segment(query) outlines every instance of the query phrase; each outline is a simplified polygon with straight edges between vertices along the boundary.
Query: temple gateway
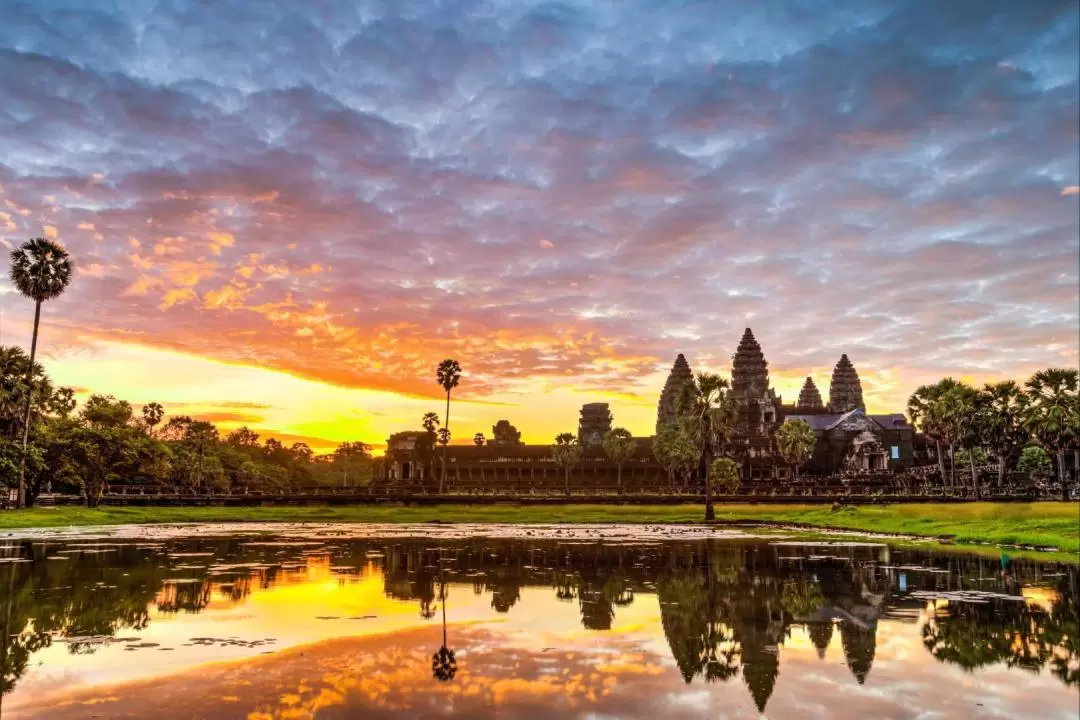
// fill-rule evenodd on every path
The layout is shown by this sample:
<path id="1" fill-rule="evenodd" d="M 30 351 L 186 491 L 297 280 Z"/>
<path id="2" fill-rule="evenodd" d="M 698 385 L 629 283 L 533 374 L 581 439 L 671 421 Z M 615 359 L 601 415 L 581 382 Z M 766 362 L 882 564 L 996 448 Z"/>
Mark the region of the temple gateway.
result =
<path id="1" fill-rule="evenodd" d="M 811 483 L 814 477 L 876 474 L 906 470 L 915 464 L 915 433 L 902 413 L 867 414 L 858 373 L 846 354 L 841 355 L 832 372 L 827 404 L 812 377 L 807 377 L 794 404 L 785 404 L 770 384 L 767 360 L 750 327 L 745 329 L 732 360 L 730 392 L 737 406 L 736 425 L 727 455 L 738 461 L 743 487 L 764 487 L 790 478 L 791 470 L 775 452 L 775 431 L 787 420 L 804 420 L 813 430 L 817 439 L 812 457 L 799 471 Z M 554 463 L 550 440 L 539 444 L 524 443 L 517 429 L 504 418 L 492 428 L 493 439 L 483 445 L 450 445 L 445 453 L 447 492 L 500 492 L 563 491 L 565 481 L 564 470 Z M 407 485 L 413 490 L 436 491 L 443 461 L 443 451 L 425 431 L 407 431 L 390 436 L 385 456 L 376 465 L 375 486 Z M 615 490 L 619 469 L 606 457 L 602 445 L 603 435 L 613 427 L 614 419 L 608 403 L 585 403 L 579 415 L 577 438 L 583 447 L 582 460 L 570 473 L 575 490 Z M 652 454 L 653 436 L 636 438 L 635 454 L 621 467 L 621 489 L 631 492 L 666 492 L 671 479 Z M 694 374 L 684 354 L 678 354 L 658 398 L 656 432 L 676 419 L 676 398 L 680 389 Z"/>

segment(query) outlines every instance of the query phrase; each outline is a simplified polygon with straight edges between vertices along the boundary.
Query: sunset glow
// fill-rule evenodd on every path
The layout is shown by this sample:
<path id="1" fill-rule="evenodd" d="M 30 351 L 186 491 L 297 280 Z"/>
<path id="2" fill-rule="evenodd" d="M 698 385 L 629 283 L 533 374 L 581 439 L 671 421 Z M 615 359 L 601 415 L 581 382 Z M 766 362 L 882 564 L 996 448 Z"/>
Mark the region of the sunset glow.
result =
<path id="1" fill-rule="evenodd" d="M 183 0 L 148 14 L 139 4 L 116 0 L 76 14 L 61 4 L 15 1 L 0 22 L 0 239 L 8 249 L 34 236 L 56 237 L 70 250 L 78 269 L 68 292 L 45 306 L 39 348 L 54 382 L 166 409 L 327 450 L 346 439 L 381 445 L 392 432 L 418 428 L 424 412 L 445 409 L 434 367 L 451 356 L 465 368 L 451 418 L 456 443 L 507 418 L 534 444 L 575 428 L 582 403 L 609 402 L 618 426 L 651 435 L 658 395 L 677 352 L 695 369 L 726 372 L 743 328 L 754 328 L 778 393 L 791 402 L 808 374 L 824 389 L 841 352 L 855 362 L 870 412 L 902 412 L 914 387 L 947 376 L 979 383 L 1078 363 L 1079 12 L 1074 2 L 968 4 L 879 0 L 849 3 L 571 3 L 508 2 L 259 4 L 224 0 L 195 7 Z M 28 347 L 34 307 L 0 281 L 0 344 Z"/>

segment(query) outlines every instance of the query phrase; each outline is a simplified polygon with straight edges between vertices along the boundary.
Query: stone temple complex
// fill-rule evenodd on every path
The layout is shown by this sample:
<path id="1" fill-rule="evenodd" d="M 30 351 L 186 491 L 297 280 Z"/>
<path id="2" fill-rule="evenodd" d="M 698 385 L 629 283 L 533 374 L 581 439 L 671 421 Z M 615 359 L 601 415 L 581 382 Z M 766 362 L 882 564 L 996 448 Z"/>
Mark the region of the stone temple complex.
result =
<path id="1" fill-rule="evenodd" d="M 832 371 L 827 405 L 812 376 L 805 379 L 795 403 L 786 405 L 771 385 L 767 356 L 750 328 L 746 328 L 734 352 L 730 372 L 730 395 L 736 406 L 735 427 L 724 454 L 737 461 L 743 487 L 764 487 L 791 479 L 791 469 L 779 458 L 774 441 L 775 432 L 786 420 L 804 420 L 813 430 L 817 439 L 812 458 L 799 471 L 805 480 L 843 474 L 898 472 L 914 465 L 915 432 L 902 413 L 867 414 L 861 384 L 854 363 L 843 353 Z M 507 420 L 500 420 L 492 429 L 494 437 L 484 446 L 451 445 L 447 450 L 447 480 L 455 490 L 523 492 L 563 488 L 564 471 L 553 462 L 550 437 L 535 445 L 522 442 L 521 433 Z M 603 436 L 617 424 L 608 402 L 583 404 L 578 421 L 577 440 L 584 447 L 581 462 L 571 470 L 574 484 L 584 489 L 613 486 L 619 470 L 604 454 Z M 381 485 L 403 482 L 436 484 L 442 458 L 422 432 L 402 432 L 390 437 L 386 456 L 377 463 L 375 477 Z M 638 437 L 635 452 L 622 468 L 622 484 L 637 491 L 665 492 L 672 480 L 652 453 L 653 437 Z M 683 386 L 693 378 L 693 369 L 683 354 L 677 355 L 658 397 L 656 432 L 677 420 L 677 398 Z"/>

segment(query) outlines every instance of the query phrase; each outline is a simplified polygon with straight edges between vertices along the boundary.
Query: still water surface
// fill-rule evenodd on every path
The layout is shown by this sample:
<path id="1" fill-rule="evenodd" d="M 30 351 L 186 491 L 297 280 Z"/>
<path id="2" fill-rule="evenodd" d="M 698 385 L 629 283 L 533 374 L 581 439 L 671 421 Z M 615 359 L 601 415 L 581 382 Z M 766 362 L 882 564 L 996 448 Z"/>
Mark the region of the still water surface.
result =
<path id="1" fill-rule="evenodd" d="M 298 528 L 272 535 L 218 526 L 62 539 L 0 540 L 0 622 L 3 626 L 3 718 L 208 718 L 567 717 L 980 718 L 1077 718 L 1079 697 L 1077 567 L 865 545 L 805 544 L 782 538 L 669 539 L 679 531 L 575 532 L 518 530 L 515 537 L 471 537 L 418 529 L 379 536 L 377 527 Z"/>

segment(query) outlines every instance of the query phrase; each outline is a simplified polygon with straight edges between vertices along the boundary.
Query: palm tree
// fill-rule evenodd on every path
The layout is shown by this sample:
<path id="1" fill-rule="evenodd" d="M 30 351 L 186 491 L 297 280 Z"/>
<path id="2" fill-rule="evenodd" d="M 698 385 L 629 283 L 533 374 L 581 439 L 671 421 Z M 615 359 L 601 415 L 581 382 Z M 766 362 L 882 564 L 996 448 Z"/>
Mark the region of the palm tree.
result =
<path id="1" fill-rule="evenodd" d="M 485 437 L 483 433 L 476 433 L 473 438 L 474 445 L 478 447 L 484 446 L 486 441 Z"/>
<path id="2" fill-rule="evenodd" d="M 799 467 L 811 458 L 816 444 L 816 436 L 810 425 L 805 420 L 797 419 L 795 420 L 786 420 L 776 432 L 775 437 L 778 452 L 784 460 L 792 466 L 795 478 L 797 482 Z"/>
<path id="3" fill-rule="evenodd" d="M 434 476 L 434 454 L 437 441 L 437 430 L 440 424 L 437 413 L 433 412 L 428 412 L 423 415 L 422 426 L 427 434 L 431 451 L 431 455 L 427 463 L 427 470 L 426 477 Z"/>
<path id="4" fill-rule="evenodd" d="M 18 491 L 18 508 L 26 507 L 25 464 L 27 451 L 32 397 L 32 376 L 39 328 L 42 303 L 60 296 L 70 283 L 73 269 L 73 264 L 66 249 L 58 243 L 44 238 L 34 238 L 12 251 L 10 277 L 16 289 L 25 297 L 35 302 L 35 313 L 29 366 L 26 383 L 26 393 Z"/>
<path id="5" fill-rule="evenodd" d="M 579 443 L 575 435 L 571 433 L 561 433 L 555 439 L 555 443 L 552 447 L 552 453 L 555 463 L 564 469 L 565 475 L 565 492 L 569 497 L 570 491 L 569 478 L 570 470 L 580 462 L 583 452 L 583 448 Z"/>
<path id="6" fill-rule="evenodd" d="M 1057 463 L 1058 480 L 1061 486 L 1062 499 L 1068 500 L 1068 489 L 1064 465 L 1065 450 L 1080 438 L 1080 396 L 1078 392 L 1078 371 L 1074 369 L 1050 368 L 1036 373 L 1026 383 L 1029 399 L 1028 411 L 1025 418 L 1025 426 L 1046 450 L 1055 456 Z"/>
<path id="7" fill-rule="evenodd" d="M 455 359 L 446 359 L 440 363 L 437 369 L 437 381 L 446 393 L 447 398 L 445 419 L 442 428 L 449 433 L 450 396 L 452 389 L 459 385 L 462 370 L 460 365 Z M 439 489 L 440 495 L 443 491 L 446 472 L 446 443 L 443 448 L 442 469 Z"/>
<path id="8" fill-rule="evenodd" d="M 148 433 L 151 438 L 153 437 L 154 427 L 160 423 L 164 415 L 164 410 L 162 405 L 156 402 L 152 402 L 143 406 L 142 411 L 143 419 L 148 429 Z"/>
<path id="9" fill-rule="evenodd" d="M 917 426 L 926 436 L 935 441 L 936 451 L 942 483 L 946 483 L 948 479 L 945 470 L 942 446 L 944 429 L 937 400 L 950 389 L 961 384 L 952 378 L 945 378 L 934 384 L 920 386 L 910 397 L 908 403 L 908 414 L 913 425 Z"/>
<path id="10" fill-rule="evenodd" d="M 432 658 L 432 669 L 433 677 L 439 681 L 450 681 L 455 677 L 457 670 L 457 664 L 454 651 L 449 650 L 447 640 L 446 605 L 448 594 L 443 574 L 442 552 L 440 549 L 440 588 L 439 597 L 442 613 L 442 626 L 443 634 L 442 645 Z"/>
<path id="11" fill-rule="evenodd" d="M 711 373 L 699 373 L 695 378 L 688 380 L 680 390 L 676 403 L 677 414 L 684 420 L 681 427 L 692 439 L 698 450 L 697 466 L 703 469 L 705 480 L 705 518 L 707 522 L 715 519 L 711 488 L 711 472 L 712 458 L 722 452 L 728 441 L 736 419 L 736 407 L 728 392 L 729 384 L 726 379 Z"/>
<path id="12" fill-rule="evenodd" d="M 950 443 L 950 455 L 953 460 L 952 469 L 952 479 L 955 484 L 955 446 L 959 444 L 968 450 L 968 457 L 974 494 L 978 497 L 978 483 L 974 460 L 974 448 L 980 443 L 978 416 L 978 392 L 967 384 L 960 383 L 946 391 L 936 402 L 936 411 L 943 423 L 945 436 Z"/>
<path id="13" fill-rule="evenodd" d="M 1027 399 L 1022 389 L 1015 381 L 1009 380 L 991 384 L 986 384 L 980 393 L 979 402 L 979 422 L 982 438 L 999 463 L 998 480 L 999 487 L 1003 484 L 1007 464 L 1025 444 L 1027 439 L 1023 424 L 1025 416 Z"/>
<path id="14" fill-rule="evenodd" d="M 624 428 L 614 428 L 605 434 L 603 441 L 603 449 L 608 457 L 617 467 L 617 483 L 620 494 L 622 492 L 621 481 L 621 470 L 623 465 L 633 457 L 637 447 L 637 443 L 630 432 Z"/>

